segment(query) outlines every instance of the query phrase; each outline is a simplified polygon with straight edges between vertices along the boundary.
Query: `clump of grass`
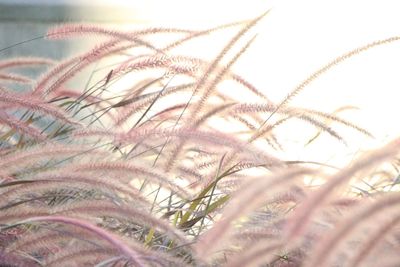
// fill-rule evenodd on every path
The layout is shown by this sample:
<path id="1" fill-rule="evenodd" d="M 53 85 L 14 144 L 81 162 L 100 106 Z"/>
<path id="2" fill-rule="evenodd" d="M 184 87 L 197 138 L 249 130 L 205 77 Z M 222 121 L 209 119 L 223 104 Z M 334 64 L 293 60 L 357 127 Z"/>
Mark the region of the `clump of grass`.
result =
<path id="1" fill-rule="evenodd" d="M 84 53 L 58 62 L 42 58 L 22 58 L 1 60 L 0 117 L 0 262 L 3 266 L 320 266 L 393 266 L 400 263 L 398 248 L 399 199 L 397 171 L 385 171 L 378 190 L 359 196 L 351 190 L 353 181 L 392 161 L 395 168 L 400 143 L 398 139 L 358 160 L 352 165 L 328 174 L 323 163 L 293 161 L 275 156 L 275 150 L 282 150 L 282 142 L 275 129 L 295 118 L 319 130 L 311 142 L 322 133 L 332 135 L 332 142 L 346 142 L 340 133 L 330 126 L 333 121 L 364 135 L 372 136 L 367 130 L 334 114 L 330 114 L 289 105 L 291 100 L 310 83 L 338 64 L 372 48 L 399 40 L 395 37 L 373 42 L 342 55 L 318 70 L 298 86 L 284 99 L 276 104 L 251 83 L 232 71 L 232 67 L 251 45 L 255 37 L 253 29 L 266 13 L 254 19 L 199 31 L 165 28 L 152 28 L 127 32 L 90 25 L 63 25 L 50 30 L 47 36 L 50 40 L 100 34 L 105 39 Z M 237 31 L 211 61 L 180 53 L 180 46 L 199 38 L 207 39 L 231 27 Z M 48 64 L 49 69 L 35 80 L 20 76 L 9 69 Z M 231 81 L 246 94 L 251 94 L 258 100 L 254 102 L 238 101 L 222 83 Z M 322 186 L 310 187 L 302 182 L 305 177 L 326 180 Z M 30 89 L 19 93 L 12 89 L 12 83 L 27 83 Z M 227 130 L 214 121 L 240 125 L 240 131 Z M 131 76 L 125 88 L 118 88 L 118 93 L 112 93 L 116 84 Z M 88 80 L 83 82 L 80 76 L 93 66 L 97 69 L 88 74 Z M 173 37 L 165 42 L 154 42 L 161 35 Z M 115 62 L 104 67 L 102 61 L 111 59 Z M 384 265 L 376 261 L 385 258 Z"/>

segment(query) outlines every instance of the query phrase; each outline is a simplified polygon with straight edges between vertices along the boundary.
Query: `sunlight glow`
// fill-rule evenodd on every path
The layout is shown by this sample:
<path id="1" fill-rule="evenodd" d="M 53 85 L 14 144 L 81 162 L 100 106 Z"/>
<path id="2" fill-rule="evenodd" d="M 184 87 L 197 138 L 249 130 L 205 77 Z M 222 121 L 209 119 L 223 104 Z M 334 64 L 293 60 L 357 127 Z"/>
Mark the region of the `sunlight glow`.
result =
<path id="1" fill-rule="evenodd" d="M 254 32 L 258 34 L 256 41 L 235 65 L 233 69 L 263 90 L 274 102 L 279 102 L 297 85 L 318 69 L 337 57 L 353 49 L 374 41 L 400 35 L 398 27 L 400 19 L 396 11 L 397 1 L 382 0 L 377 7 L 376 1 L 342 0 L 332 2 L 312 0 L 294 1 L 224 1 L 185 1 L 173 0 L 171 1 L 149 1 L 147 5 L 137 4 L 139 14 L 145 24 L 185 28 L 203 29 L 217 25 L 252 18 L 271 8 L 271 10 Z M 309 159 L 340 166 L 352 160 L 359 152 L 379 146 L 400 133 L 400 124 L 396 123 L 400 81 L 398 73 L 400 66 L 400 53 L 399 44 L 395 43 L 378 47 L 349 59 L 334 67 L 309 85 L 291 104 L 332 113 L 343 106 L 353 107 L 340 113 L 343 117 L 372 132 L 376 139 L 370 139 L 350 129 L 336 128 L 348 140 L 345 145 L 323 134 L 312 144 L 305 148 L 305 143 L 317 133 L 313 127 L 304 127 L 304 123 L 290 123 L 279 130 L 280 136 L 287 140 L 286 156 L 288 151 L 293 159 Z M 213 45 L 208 40 L 204 43 L 189 47 L 187 52 L 197 54 L 216 52 L 215 44 L 223 43 L 230 39 L 221 34 L 212 36 Z"/>

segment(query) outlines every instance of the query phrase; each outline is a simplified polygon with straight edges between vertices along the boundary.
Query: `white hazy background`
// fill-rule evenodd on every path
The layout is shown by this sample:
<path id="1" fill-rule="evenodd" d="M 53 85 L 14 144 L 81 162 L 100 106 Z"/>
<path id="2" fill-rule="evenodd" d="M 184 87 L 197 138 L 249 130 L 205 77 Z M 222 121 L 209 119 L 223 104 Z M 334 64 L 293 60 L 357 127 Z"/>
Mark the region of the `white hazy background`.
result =
<path id="1" fill-rule="evenodd" d="M 258 35 L 256 41 L 235 66 L 234 70 L 253 83 L 275 102 L 279 102 L 295 87 L 315 71 L 337 57 L 349 51 L 374 41 L 400 35 L 400 1 L 380 0 L 296 0 L 276 1 L 248 0 L 244 1 L 214 0 L 190 1 L 168 0 L 136 3 L 141 20 L 149 24 L 202 29 L 234 21 L 253 18 L 271 8 L 270 12 L 256 28 Z M 352 160 L 358 153 L 381 145 L 400 134 L 399 108 L 400 72 L 400 41 L 377 47 L 347 60 L 335 67 L 312 83 L 289 104 L 329 112 L 344 106 L 353 106 L 359 108 L 345 111 L 338 115 L 372 132 L 376 139 L 367 138 L 357 132 L 344 128 L 335 128 L 347 139 L 347 146 L 324 134 L 315 142 L 305 148 L 305 144 L 317 131 L 312 127 L 304 126 L 304 122 L 280 128 L 279 136 L 286 142 L 285 158 L 317 161 L 340 166 Z M 209 49 L 214 47 L 208 42 Z M 120 2 L 126 4 L 128 0 Z"/>

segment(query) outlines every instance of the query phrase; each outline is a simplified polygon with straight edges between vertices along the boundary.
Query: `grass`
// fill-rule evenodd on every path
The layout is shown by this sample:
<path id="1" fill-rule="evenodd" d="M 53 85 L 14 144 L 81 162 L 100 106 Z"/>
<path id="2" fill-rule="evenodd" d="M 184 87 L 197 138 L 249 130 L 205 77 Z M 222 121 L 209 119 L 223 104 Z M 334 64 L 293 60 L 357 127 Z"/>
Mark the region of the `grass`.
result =
<path id="1" fill-rule="evenodd" d="M 395 266 L 399 264 L 399 229 L 398 154 L 400 139 L 396 139 L 380 149 L 367 153 L 352 164 L 341 169 L 333 169 L 322 162 L 293 161 L 275 155 L 282 152 L 284 140 L 275 134 L 277 128 L 295 119 L 318 130 L 308 144 L 324 134 L 330 135 L 333 142 L 347 142 L 333 126 L 340 124 L 361 135 L 372 136 L 367 130 L 337 115 L 290 105 L 291 100 L 315 80 L 334 67 L 370 49 L 397 41 L 400 37 L 392 37 L 365 45 L 336 58 L 309 76 L 279 103 L 274 103 L 261 91 L 231 69 L 255 40 L 254 27 L 267 13 L 256 18 L 200 31 L 165 28 L 154 28 L 131 31 L 122 31 L 91 25 L 63 25 L 50 29 L 46 37 L 50 39 L 63 39 L 91 35 L 102 36 L 103 40 L 84 53 L 58 62 L 43 58 L 21 58 L 0 60 L 0 193 L 0 266 L 316 266 Z M 198 39 L 208 41 L 228 30 L 236 31 L 211 60 L 181 53 L 180 48 Z M 33 79 L 18 74 L 19 68 L 49 66 L 41 76 Z M 226 86 L 227 82 L 255 100 L 247 103 L 245 96 L 239 101 Z M 369 185 L 371 190 L 358 193 L 356 185 L 378 175 L 378 181 Z M 310 186 L 304 183 L 305 178 L 323 180 L 322 185 Z M 14 84 L 25 84 L 25 90 L 15 91 Z M 159 41 L 163 35 L 169 41 Z"/>

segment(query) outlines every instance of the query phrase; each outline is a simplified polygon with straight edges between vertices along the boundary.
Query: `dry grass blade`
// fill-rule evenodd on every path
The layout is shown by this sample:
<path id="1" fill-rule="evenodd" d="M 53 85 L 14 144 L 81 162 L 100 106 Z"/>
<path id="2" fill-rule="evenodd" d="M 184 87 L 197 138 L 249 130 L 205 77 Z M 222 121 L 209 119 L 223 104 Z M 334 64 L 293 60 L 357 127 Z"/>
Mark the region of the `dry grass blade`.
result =
<path id="1" fill-rule="evenodd" d="M 354 267 L 363 266 L 361 265 L 366 259 L 366 258 L 376 246 L 378 246 L 380 242 L 381 241 L 387 237 L 388 233 L 390 233 L 390 231 L 393 231 L 396 226 L 400 223 L 400 216 L 396 216 L 396 217 L 390 219 L 386 222 L 379 226 L 378 225 L 378 230 L 368 237 L 368 239 L 356 253 L 347 265 L 349 267 Z"/>
<path id="2" fill-rule="evenodd" d="M 1 266 L 7 267 L 11 266 L 26 267 L 36 267 L 38 266 L 38 262 L 28 258 L 26 258 L 20 255 L 12 253 L 8 253 L 4 251 L 0 250 L 0 260 Z"/>
<path id="3" fill-rule="evenodd" d="M 353 165 L 343 169 L 329 179 L 328 182 L 312 194 L 309 197 L 305 202 L 298 206 L 290 218 L 287 228 L 287 240 L 292 240 L 301 236 L 309 225 L 311 219 L 318 209 L 322 208 L 335 190 L 336 190 L 347 181 L 353 178 L 356 173 L 370 169 L 393 157 L 398 154 L 398 150 L 400 149 L 400 139 L 396 139 L 385 146 L 356 161 Z"/>
<path id="4" fill-rule="evenodd" d="M 1 60 L 0 63 L 0 69 L 18 68 L 25 67 L 33 67 L 43 65 L 51 65 L 56 63 L 54 60 L 46 58 L 40 58 L 28 57 L 26 58 L 17 58 L 6 60 Z"/>
<path id="5" fill-rule="evenodd" d="M 284 171 L 278 175 L 276 174 L 269 179 L 262 178 L 254 179 L 242 185 L 238 191 L 232 196 L 231 200 L 225 209 L 222 215 L 222 219 L 217 222 L 211 229 L 202 235 L 196 245 L 196 249 L 198 257 L 204 259 L 209 258 L 221 245 L 221 243 L 229 237 L 229 233 L 232 229 L 232 223 L 238 218 L 246 215 L 260 206 L 265 200 L 267 195 L 273 196 L 278 191 L 287 188 L 288 183 L 292 182 L 293 179 L 297 179 L 310 172 L 303 169 L 294 170 Z"/>
<path id="6" fill-rule="evenodd" d="M 67 166 L 66 172 L 70 171 L 87 172 L 99 172 L 103 171 L 107 172 L 110 177 L 114 175 L 118 177 L 118 176 L 123 175 L 136 175 L 132 180 L 141 179 L 145 179 L 157 184 L 164 186 L 180 196 L 185 199 L 189 199 L 190 195 L 185 189 L 179 186 L 170 178 L 162 174 L 155 171 L 151 168 L 145 166 L 141 166 L 135 165 L 131 163 L 121 161 L 123 162 L 100 162 L 85 164 L 73 165 Z"/>
<path id="7" fill-rule="evenodd" d="M 101 228 L 82 220 L 76 219 L 60 216 L 42 216 L 40 217 L 32 217 L 27 220 L 19 222 L 18 224 L 31 223 L 37 222 L 41 223 L 46 222 L 58 223 L 72 225 L 79 228 L 86 230 L 107 241 L 132 261 L 132 263 L 140 267 L 145 267 L 145 265 L 141 259 L 140 252 L 135 251 L 127 245 L 116 236 L 108 232 Z"/>
<path id="8" fill-rule="evenodd" d="M 135 33 L 133 34 L 126 33 L 119 31 L 107 29 L 96 25 L 90 25 L 78 24 L 76 25 L 65 25 L 60 27 L 56 27 L 48 31 L 47 36 L 52 38 L 56 38 L 65 37 L 71 34 L 91 34 L 104 35 L 109 36 L 114 38 L 133 42 L 158 52 L 163 52 L 151 44 L 137 37 L 138 34 Z"/>
<path id="9" fill-rule="evenodd" d="M 393 208 L 400 205 L 400 194 L 392 194 L 384 197 L 379 198 L 376 202 L 359 211 L 343 222 L 335 229 L 318 243 L 314 253 L 311 253 L 309 260 L 305 266 L 308 267 L 315 267 L 323 265 L 329 263 L 332 256 L 337 251 L 338 247 L 343 240 L 359 225 L 367 222 L 370 217 L 377 216 L 382 213 Z M 366 255 L 360 254 L 364 256 Z"/>
<path id="10" fill-rule="evenodd" d="M 41 100 L 36 98 L 31 95 L 25 94 L 19 94 L 8 92 L 4 90 L 0 90 L 0 102 L 6 103 L 11 105 L 11 108 L 25 108 L 29 110 L 44 114 L 55 118 L 65 123 L 76 125 L 81 125 L 71 119 L 59 108 L 57 106 L 51 105 Z"/>
<path id="11" fill-rule="evenodd" d="M 32 126 L 25 122 L 21 121 L 16 118 L 11 118 L 13 117 L 9 116 L 3 112 L 0 112 L 0 123 L 8 126 L 12 129 L 13 129 L 22 135 L 26 135 L 31 137 L 39 141 L 45 141 L 47 137 L 43 134 L 42 134 L 40 130 Z"/>
<path id="12" fill-rule="evenodd" d="M 0 71 L 0 81 L 3 82 L 10 82 L 15 83 L 28 84 L 33 82 L 34 81 L 29 78 L 21 75 L 8 73 L 1 73 Z"/>
<path id="13" fill-rule="evenodd" d="M 277 242 L 277 243 L 268 244 L 261 243 L 263 244 L 257 244 L 249 249 L 246 249 L 246 251 L 238 253 L 238 255 L 232 256 L 232 258 L 228 260 L 227 264 L 223 266 L 230 267 L 240 267 L 244 266 L 249 267 L 253 267 L 260 266 L 261 263 L 268 262 L 277 257 L 277 256 L 272 253 L 281 247 L 282 247 L 282 243 Z"/>
<path id="14" fill-rule="evenodd" d="M 85 249 L 81 248 L 77 250 L 67 250 L 62 253 L 58 253 L 52 257 L 49 258 L 45 263 L 46 266 L 65 266 L 69 263 L 74 262 L 79 262 L 87 264 L 94 264 L 100 260 L 110 257 L 118 253 L 110 249 L 98 248 L 89 248 Z"/>

